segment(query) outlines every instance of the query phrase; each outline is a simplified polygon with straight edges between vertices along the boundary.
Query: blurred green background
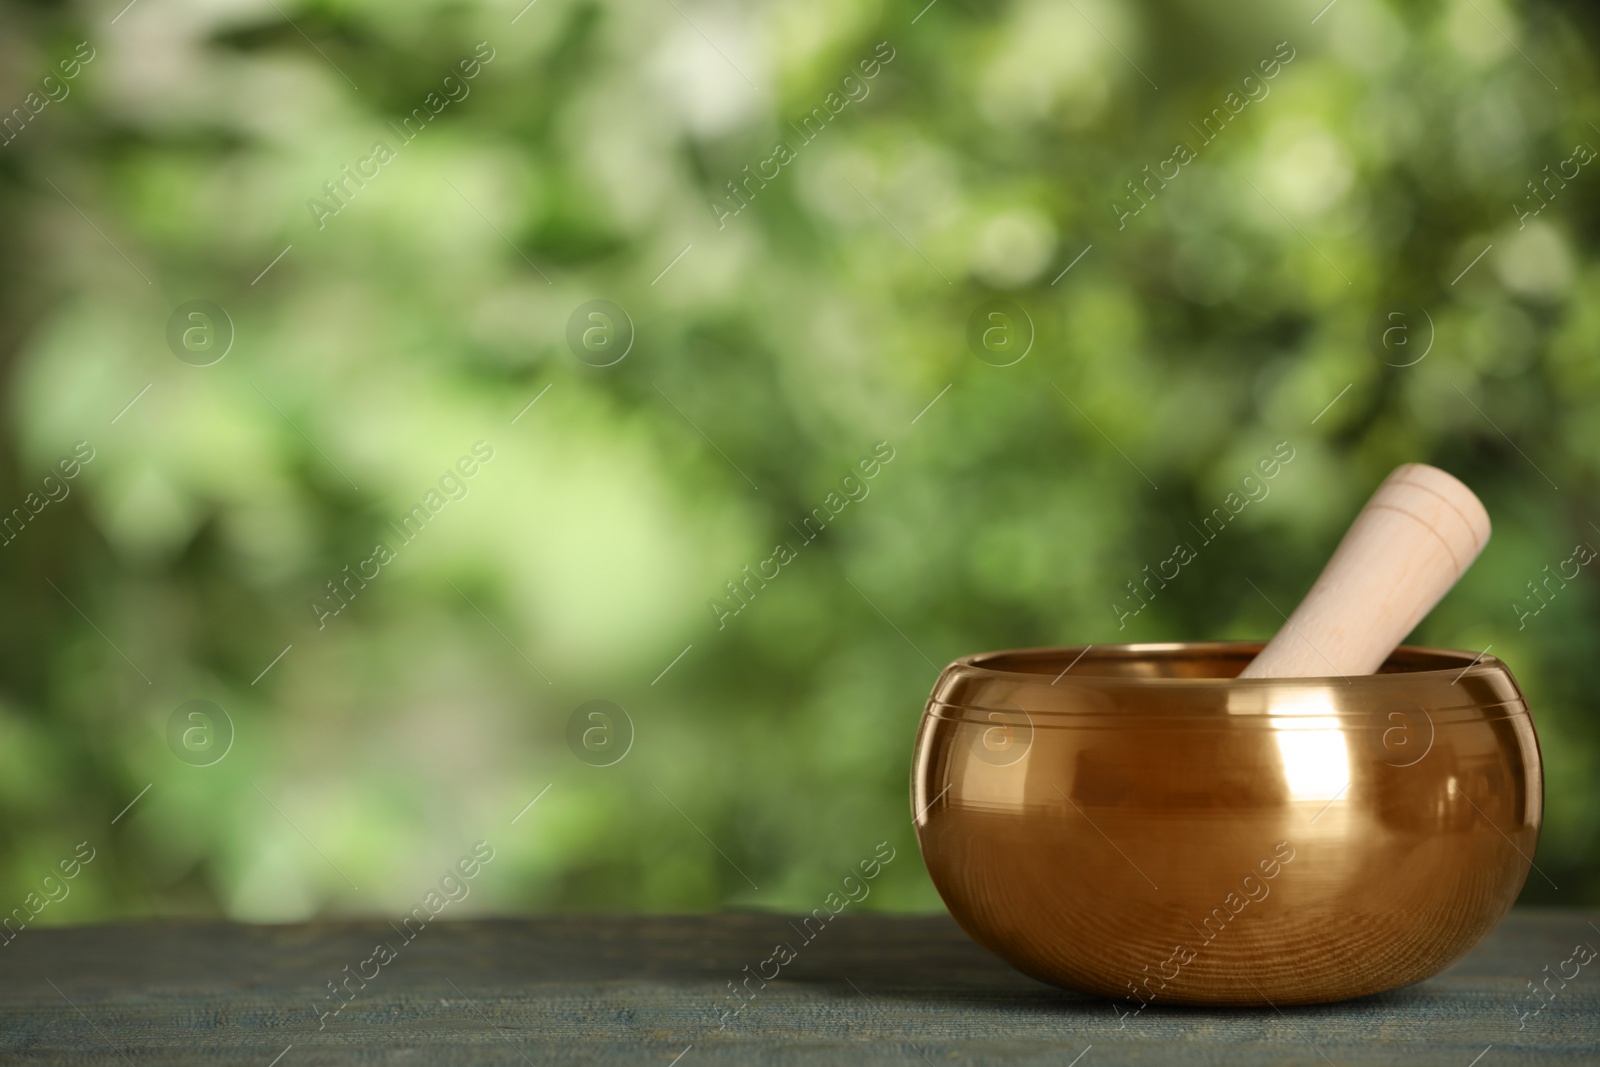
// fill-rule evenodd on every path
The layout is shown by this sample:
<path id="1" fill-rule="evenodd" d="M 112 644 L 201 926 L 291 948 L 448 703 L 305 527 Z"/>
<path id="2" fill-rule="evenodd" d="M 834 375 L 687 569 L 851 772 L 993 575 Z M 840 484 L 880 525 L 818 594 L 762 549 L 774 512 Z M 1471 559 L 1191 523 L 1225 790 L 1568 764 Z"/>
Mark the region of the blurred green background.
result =
<path id="1" fill-rule="evenodd" d="M 408 909 L 480 838 L 497 856 L 453 914 L 563 909 L 811 908 L 884 839 L 898 850 L 865 907 L 938 909 L 908 825 L 908 763 L 921 704 L 945 661 L 981 649 L 1040 644 L 1269 636 L 1285 608 L 1303 594 L 1361 501 L 1397 462 L 1440 463 L 1479 490 L 1496 522 L 1495 540 L 1415 639 L 1493 653 L 1512 665 L 1534 708 L 1548 773 L 1545 829 L 1525 900 L 1600 904 L 1600 601 L 1588 566 L 1535 615 L 1527 584 L 1600 539 L 1599 164 L 1577 161 L 1600 143 L 1594 14 L 1579 4 L 1307 2 L 712 2 L 116 0 L 99 4 L 9 3 L 0 10 L 0 233 L 0 509 L 26 508 L 0 553 L 0 907 L 18 905 L 83 840 L 96 856 L 39 923 L 182 913 L 274 920 Z M 1282 440 L 1296 457 L 1182 576 L 1121 630 L 1113 604 Z M 622 759 L 580 761 L 568 739 L 574 708 L 613 701 Z M 407 544 L 392 529 L 481 440 L 493 453 Z M 878 448 L 893 455 L 809 545 L 795 531 Z M 783 542 L 799 551 L 735 616 L 725 586 Z M 397 553 L 335 616 L 327 583 L 363 567 L 381 541 Z M 1014 308 L 969 345 L 969 321 L 993 299 Z M 1134 191 L 1182 142 L 1194 151 L 1173 177 Z M 199 699 L 227 715 L 191 721 L 179 707 Z M 94 457 L 62 479 L 80 441 Z"/>

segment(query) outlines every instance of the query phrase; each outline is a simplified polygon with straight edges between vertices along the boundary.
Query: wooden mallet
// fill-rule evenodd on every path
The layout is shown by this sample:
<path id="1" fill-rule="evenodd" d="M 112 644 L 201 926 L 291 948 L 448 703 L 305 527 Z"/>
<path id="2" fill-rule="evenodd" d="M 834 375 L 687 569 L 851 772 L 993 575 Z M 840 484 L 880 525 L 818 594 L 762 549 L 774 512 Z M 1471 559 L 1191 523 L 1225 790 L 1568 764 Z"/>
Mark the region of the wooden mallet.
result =
<path id="1" fill-rule="evenodd" d="M 1460 578 L 1485 546 L 1492 531 L 1488 514 L 1474 493 L 1452 475 L 1430 465 L 1404 464 L 1390 474 L 1359 513 L 1308 594 L 1269 643 L 1241 673 L 1240 678 L 1347 676 L 1372 674 Z"/>

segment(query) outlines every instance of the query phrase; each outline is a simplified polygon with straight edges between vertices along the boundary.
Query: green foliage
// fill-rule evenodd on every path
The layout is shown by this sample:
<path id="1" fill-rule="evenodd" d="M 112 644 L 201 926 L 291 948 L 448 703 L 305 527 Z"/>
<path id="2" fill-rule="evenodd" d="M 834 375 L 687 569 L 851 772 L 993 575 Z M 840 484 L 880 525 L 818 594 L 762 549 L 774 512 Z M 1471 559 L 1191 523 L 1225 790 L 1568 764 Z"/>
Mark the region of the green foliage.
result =
<path id="1" fill-rule="evenodd" d="M 0 888 L 9 907 L 87 839 L 98 856 L 40 922 L 183 912 L 267 919 L 409 908 L 477 838 L 499 851 L 465 910 L 810 908 L 882 839 L 899 849 L 868 906 L 936 909 L 906 817 L 909 756 L 922 703 L 942 663 L 983 648 L 1269 635 L 1283 607 L 1303 593 L 1364 495 L 1399 461 L 1435 461 L 1477 488 L 1497 522 L 1494 542 L 1415 639 L 1500 655 L 1524 684 L 1545 747 L 1547 815 L 1530 899 L 1600 903 L 1599 609 L 1590 568 L 1519 628 L 1527 582 L 1599 536 L 1600 370 L 1595 165 L 1533 199 L 1529 186 L 1600 137 L 1592 28 L 1560 4 L 1223 4 L 700 4 L 415 2 L 252 7 L 141 4 L 79 25 L 61 9 L 14 5 L 4 14 L 0 109 L 17 104 L 84 39 L 96 57 L 1 149 L 1 508 L 20 504 L 81 440 L 95 457 L 0 553 Z M 1124 629 L 1112 604 L 1280 440 L 1296 457 L 1236 522 Z M 626 709 L 633 747 L 610 767 L 579 762 L 566 742 L 572 709 L 598 697 Z M 222 361 L 195 367 L 168 350 L 168 316 L 191 299 L 224 307 L 236 336 Z M 592 367 L 568 348 L 569 318 L 593 299 L 624 307 L 635 337 L 620 363 Z M 980 360 L 966 343 L 969 317 L 992 298 L 1024 307 L 1037 335 L 1021 361 Z M 213 701 L 233 723 L 232 749 L 208 767 L 175 758 L 167 723 L 186 700 Z M 813 542 L 796 530 L 882 442 L 894 455 Z M 1427 309 L 1434 343 L 1422 349 L 1374 345 L 1372 324 L 1402 304 Z M 736 615 L 725 587 L 785 542 L 796 554 Z M 343 605 L 327 589 L 382 545 L 395 555 Z M 493 448 L 456 500 L 440 482 L 479 440 Z M 447 501 L 410 543 L 393 526 L 433 490 Z"/>

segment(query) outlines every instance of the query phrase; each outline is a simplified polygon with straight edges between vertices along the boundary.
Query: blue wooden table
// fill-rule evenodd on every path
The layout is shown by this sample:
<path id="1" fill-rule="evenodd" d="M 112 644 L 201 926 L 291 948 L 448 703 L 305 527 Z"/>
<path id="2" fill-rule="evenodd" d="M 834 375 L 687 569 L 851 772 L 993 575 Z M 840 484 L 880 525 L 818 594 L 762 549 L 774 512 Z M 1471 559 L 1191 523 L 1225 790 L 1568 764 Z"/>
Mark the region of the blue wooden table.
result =
<path id="1" fill-rule="evenodd" d="M 842 915 L 807 943 L 785 917 L 757 914 L 680 917 L 553 917 L 534 920 L 437 923 L 418 931 L 375 922 L 256 927 L 192 922 L 26 930 L 0 950 L 0 1064 L 232 1064 L 279 1067 L 325 1064 L 616 1064 L 697 1067 L 714 1064 L 1131 1064 L 1397 1064 L 1448 1067 L 1600 1063 L 1600 959 L 1586 962 L 1580 944 L 1600 948 L 1600 912 L 1519 910 L 1456 967 L 1425 983 L 1358 1001 L 1278 1012 L 1150 1008 L 1124 1021 L 1109 1001 L 1062 992 L 1019 975 L 978 948 L 948 919 Z M 800 947 L 780 968 L 772 959 L 779 941 Z"/>

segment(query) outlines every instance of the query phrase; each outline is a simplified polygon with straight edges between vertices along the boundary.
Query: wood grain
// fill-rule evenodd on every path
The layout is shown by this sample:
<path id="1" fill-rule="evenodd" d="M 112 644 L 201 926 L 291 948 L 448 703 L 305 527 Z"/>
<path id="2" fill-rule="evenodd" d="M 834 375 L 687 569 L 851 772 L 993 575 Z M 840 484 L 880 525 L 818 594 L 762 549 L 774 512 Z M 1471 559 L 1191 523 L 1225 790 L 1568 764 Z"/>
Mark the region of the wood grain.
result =
<path id="1" fill-rule="evenodd" d="M 1459 964 L 1434 979 L 1383 995 L 1312 1009 L 1217 1011 L 1150 1007 L 1120 1028 L 1110 1002 L 1061 992 L 1020 975 L 977 948 L 947 917 L 899 918 L 845 913 L 832 921 L 726 1027 L 718 1028 L 729 983 L 770 955 L 776 941 L 801 942 L 789 918 L 757 914 L 686 917 L 555 917 L 535 920 L 440 923 L 426 929 L 335 1019 L 319 1031 L 312 1003 L 346 964 L 366 959 L 377 940 L 396 937 L 385 922 L 252 927 L 199 922 L 27 930 L 0 953 L 0 1064 L 241 1065 L 288 1067 L 340 1064 L 596 1064 L 679 1066 L 868 1064 L 1068 1064 L 1092 1045 L 1077 1067 L 1111 1064 L 1403 1064 L 1465 1067 L 1492 1044 L 1478 1067 L 1600 1061 L 1600 959 L 1590 964 L 1520 1031 L 1516 1012 L 1528 1009 L 1526 982 L 1558 967 L 1580 940 L 1600 947 L 1600 912 L 1519 910 Z"/>

